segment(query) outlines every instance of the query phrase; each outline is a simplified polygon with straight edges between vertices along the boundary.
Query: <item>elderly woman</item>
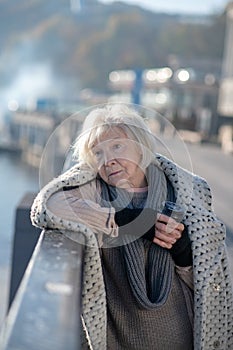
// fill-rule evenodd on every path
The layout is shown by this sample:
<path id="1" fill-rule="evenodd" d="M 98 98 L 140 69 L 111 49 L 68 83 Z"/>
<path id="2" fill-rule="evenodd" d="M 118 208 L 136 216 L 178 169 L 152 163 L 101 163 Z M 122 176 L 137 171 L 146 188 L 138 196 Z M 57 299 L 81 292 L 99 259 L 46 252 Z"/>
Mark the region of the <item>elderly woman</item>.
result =
<path id="1" fill-rule="evenodd" d="M 134 110 L 122 104 L 116 105 L 112 104 L 93 110 L 87 117 L 83 126 L 83 131 L 74 145 L 74 154 L 78 161 L 76 165 L 46 186 L 38 195 L 33 205 L 31 215 L 33 224 L 39 227 L 57 229 L 78 242 L 85 238 L 85 247 L 82 320 L 84 333 L 83 349 L 87 348 L 99 350 L 144 350 L 148 349 L 167 350 L 233 349 L 233 299 L 225 248 L 225 228 L 212 211 L 210 190 L 205 180 L 186 171 L 168 159 L 155 153 L 155 138 L 141 116 Z M 185 210 L 181 223 L 161 212 L 163 204 L 167 200 L 179 203 Z"/>

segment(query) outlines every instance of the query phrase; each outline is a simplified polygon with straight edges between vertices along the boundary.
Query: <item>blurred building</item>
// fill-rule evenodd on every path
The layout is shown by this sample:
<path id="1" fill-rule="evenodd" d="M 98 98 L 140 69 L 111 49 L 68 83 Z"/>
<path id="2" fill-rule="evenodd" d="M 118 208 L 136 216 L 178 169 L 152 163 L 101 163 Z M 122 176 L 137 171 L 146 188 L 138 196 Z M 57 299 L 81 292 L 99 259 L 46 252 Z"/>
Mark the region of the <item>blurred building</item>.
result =
<path id="1" fill-rule="evenodd" d="M 225 153 L 233 153 L 233 1 L 228 4 L 226 8 L 226 27 L 224 49 L 223 61 L 222 66 L 222 75 L 220 83 L 218 104 L 219 124 L 219 140 L 221 144 L 222 148 Z"/>
<path id="2" fill-rule="evenodd" d="M 128 70 L 112 71 L 109 76 L 109 84 L 114 93 L 110 101 L 120 101 L 137 104 L 139 103 L 160 113 L 172 122 L 177 129 L 181 129 L 200 132 L 202 139 L 209 138 L 217 132 L 218 119 L 217 112 L 217 105 L 220 75 L 218 69 L 214 69 L 210 64 L 206 66 L 199 66 L 198 68 L 181 66 L 174 69 L 171 67 L 164 67 L 160 68 L 146 69 L 141 72 L 141 82 L 138 81 L 138 71 Z"/>
<path id="3" fill-rule="evenodd" d="M 220 84 L 219 96 L 218 107 L 218 111 L 220 115 L 223 119 L 224 123 L 232 123 L 233 119 L 233 97 L 232 99 L 233 93 L 233 2 L 230 2 L 226 9 L 226 30 L 224 47 L 224 51 L 222 67 L 222 78 Z M 228 120 L 224 118 L 229 118 Z"/>

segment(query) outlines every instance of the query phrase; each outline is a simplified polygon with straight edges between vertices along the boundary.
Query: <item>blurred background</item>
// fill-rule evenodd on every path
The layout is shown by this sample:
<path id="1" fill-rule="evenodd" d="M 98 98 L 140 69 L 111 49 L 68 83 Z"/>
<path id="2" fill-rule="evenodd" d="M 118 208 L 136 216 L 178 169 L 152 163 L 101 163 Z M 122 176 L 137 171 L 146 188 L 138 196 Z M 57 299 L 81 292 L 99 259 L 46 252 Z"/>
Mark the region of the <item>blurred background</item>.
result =
<path id="1" fill-rule="evenodd" d="M 227 227 L 227 242 L 231 258 L 233 223 L 231 208 L 233 196 L 232 180 L 233 166 L 233 98 L 233 2 L 225 0 L 206 0 L 190 2 L 132 0 L 124 1 L 70 0 L 0 0 L 0 27 L 0 169 L 1 195 L 0 204 L 0 326 L 7 309 L 15 215 L 15 209 L 25 192 L 39 192 L 39 169 L 44 148 L 56 127 L 73 114 L 95 105 L 110 102 L 124 102 L 142 105 L 149 110 L 159 112 L 175 127 L 184 143 L 191 160 L 192 171 L 206 178 L 212 187 L 215 211 Z M 57 157 L 51 172 L 55 177 L 61 170 L 63 157 L 82 121 L 82 114 L 78 119 L 70 118 L 61 136 L 53 145 Z M 183 151 L 177 148 L 177 161 L 185 167 Z M 159 131 L 168 136 L 169 130 L 160 125 Z M 44 160 L 43 167 L 51 166 L 50 160 Z"/>

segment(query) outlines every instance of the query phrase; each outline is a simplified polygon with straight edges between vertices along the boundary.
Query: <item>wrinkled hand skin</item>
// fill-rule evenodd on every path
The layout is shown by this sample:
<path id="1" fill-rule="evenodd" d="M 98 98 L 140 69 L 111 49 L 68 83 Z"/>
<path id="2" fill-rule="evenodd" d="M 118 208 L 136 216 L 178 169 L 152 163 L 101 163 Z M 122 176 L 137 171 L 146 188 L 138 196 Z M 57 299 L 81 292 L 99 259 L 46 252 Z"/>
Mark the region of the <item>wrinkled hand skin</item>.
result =
<path id="1" fill-rule="evenodd" d="M 155 236 L 153 240 L 153 242 L 164 248 L 171 249 L 176 242 L 180 239 L 184 230 L 184 225 L 181 223 L 176 222 L 175 220 L 163 214 L 158 214 L 157 216 L 157 220 L 155 224 Z"/>

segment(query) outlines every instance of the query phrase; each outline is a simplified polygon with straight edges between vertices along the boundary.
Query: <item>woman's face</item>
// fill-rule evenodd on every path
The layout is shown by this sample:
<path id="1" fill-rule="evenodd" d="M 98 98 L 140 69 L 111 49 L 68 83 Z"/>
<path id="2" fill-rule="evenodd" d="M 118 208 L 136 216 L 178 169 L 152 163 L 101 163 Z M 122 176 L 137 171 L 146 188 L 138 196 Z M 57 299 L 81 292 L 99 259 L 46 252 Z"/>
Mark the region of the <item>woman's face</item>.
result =
<path id="1" fill-rule="evenodd" d="M 141 169 L 139 165 L 141 161 L 141 153 L 140 148 L 136 141 L 129 139 L 122 129 L 114 127 L 107 131 L 101 136 L 96 144 L 92 147 L 92 151 L 99 175 L 105 182 L 113 186 L 124 188 L 140 187 L 144 187 L 147 185 L 145 175 L 143 169 Z"/>

